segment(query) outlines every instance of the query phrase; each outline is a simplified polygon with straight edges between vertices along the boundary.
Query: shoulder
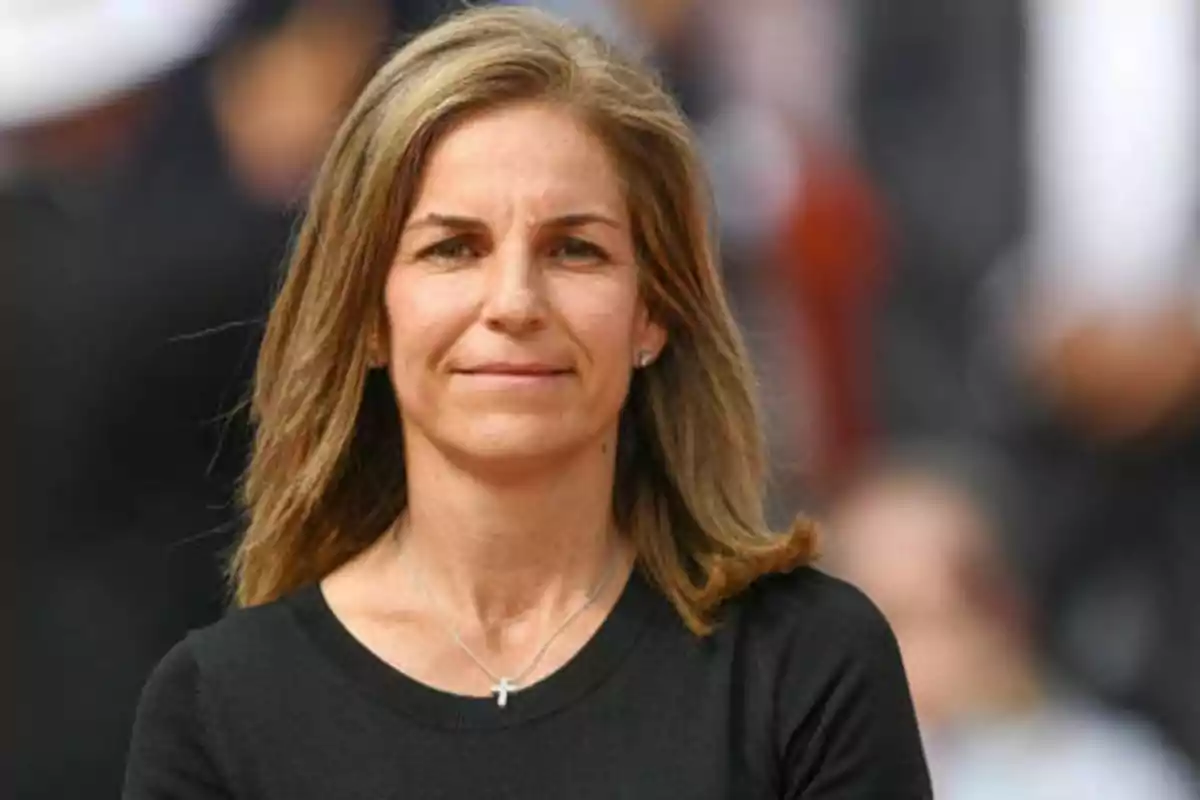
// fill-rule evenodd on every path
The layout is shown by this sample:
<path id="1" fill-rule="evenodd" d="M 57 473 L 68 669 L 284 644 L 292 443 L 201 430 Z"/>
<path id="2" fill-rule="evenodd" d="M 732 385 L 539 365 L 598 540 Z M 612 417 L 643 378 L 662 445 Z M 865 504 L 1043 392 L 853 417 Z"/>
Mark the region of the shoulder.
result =
<path id="1" fill-rule="evenodd" d="M 191 637 L 200 652 L 212 655 L 240 652 L 244 648 L 251 648 L 269 646 L 294 628 L 295 610 L 312 589 L 305 588 L 274 601 L 255 606 L 235 608 L 230 610 L 217 622 L 192 632 Z"/>
<path id="2" fill-rule="evenodd" d="M 232 708 L 251 709 L 258 699 L 287 683 L 306 652 L 299 628 L 293 621 L 292 598 L 250 608 L 233 610 L 218 622 L 194 630 L 172 647 L 153 669 L 143 687 L 138 707 L 138 724 L 144 741 L 168 731 L 210 732 L 220 727 L 221 709 Z"/>
<path id="3" fill-rule="evenodd" d="M 845 608 L 851 613 L 860 613 L 875 608 L 870 600 L 855 586 L 812 565 L 805 565 L 786 572 L 765 574 L 757 579 L 745 593 L 745 597 L 755 601 L 787 606 L 799 604 L 831 612 Z"/>
<path id="4" fill-rule="evenodd" d="M 236 772 L 228 748 L 231 741 L 223 721 L 227 698 L 232 694 L 235 708 L 246 707 L 240 701 L 265 684 L 259 678 L 263 668 L 256 663 L 281 625 L 282 604 L 231 613 L 218 623 L 192 632 L 170 649 L 152 671 L 144 685 L 137 705 L 126 765 L 125 797 L 215 797 L 215 787 L 231 787 L 230 776 Z"/>
<path id="5" fill-rule="evenodd" d="M 274 685 L 273 676 L 281 673 L 277 666 L 285 659 L 294 659 L 295 648 L 288 646 L 290 612 L 286 600 L 256 608 L 234 611 L 217 623 L 190 633 L 159 661 L 144 685 L 135 716 L 125 773 L 125 797 L 230 797 L 238 771 L 232 749 L 234 742 L 248 741 L 232 734 L 226 709 L 238 708 L 237 719 L 243 719 L 255 698 L 264 694 L 263 688 Z"/>
<path id="6" fill-rule="evenodd" d="M 859 588 L 810 566 L 805 566 L 786 572 L 763 576 L 734 601 L 735 613 L 740 617 L 740 624 L 753 636 L 792 642 L 822 642 L 825 648 L 895 650 L 896 646 L 890 626 L 876 605 Z"/>
<path id="7" fill-rule="evenodd" d="M 280 662 L 294 657 L 300 644 L 298 627 L 295 623 L 294 597 L 290 596 L 261 606 L 233 609 L 217 622 L 193 630 L 170 650 L 158 664 L 147 683 L 146 694 L 163 687 L 178 689 L 189 685 L 197 694 L 214 682 L 251 681 L 257 676 L 269 677 Z"/>
<path id="8" fill-rule="evenodd" d="M 852 786 L 856 797 L 928 798 L 929 781 L 912 702 L 896 639 L 882 613 L 863 592 L 846 582 L 811 567 L 759 578 L 730 608 L 726 635 L 736 636 L 741 651 L 746 692 L 760 704 L 767 706 L 789 796 L 844 796 L 841 791 Z"/>
<path id="9" fill-rule="evenodd" d="M 800 713 L 829 711 L 818 706 L 858 690 L 891 695 L 900 700 L 907 700 L 908 688 L 897 641 L 889 624 L 875 604 L 859 588 L 807 565 L 789 572 L 763 576 L 732 602 L 719 635 L 733 638 L 751 670 L 755 684 L 770 685 L 792 697 L 812 700 L 812 707 L 793 706 Z"/>

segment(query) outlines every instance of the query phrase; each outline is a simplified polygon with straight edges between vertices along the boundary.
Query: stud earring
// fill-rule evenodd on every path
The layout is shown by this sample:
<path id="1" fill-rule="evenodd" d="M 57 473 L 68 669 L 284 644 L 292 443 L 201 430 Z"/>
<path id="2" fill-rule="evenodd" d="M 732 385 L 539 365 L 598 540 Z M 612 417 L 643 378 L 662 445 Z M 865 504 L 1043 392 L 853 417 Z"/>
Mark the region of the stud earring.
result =
<path id="1" fill-rule="evenodd" d="M 638 351 L 635 358 L 635 365 L 639 368 L 643 368 L 649 365 L 652 360 L 652 354 L 647 350 L 643 349 Z"/>

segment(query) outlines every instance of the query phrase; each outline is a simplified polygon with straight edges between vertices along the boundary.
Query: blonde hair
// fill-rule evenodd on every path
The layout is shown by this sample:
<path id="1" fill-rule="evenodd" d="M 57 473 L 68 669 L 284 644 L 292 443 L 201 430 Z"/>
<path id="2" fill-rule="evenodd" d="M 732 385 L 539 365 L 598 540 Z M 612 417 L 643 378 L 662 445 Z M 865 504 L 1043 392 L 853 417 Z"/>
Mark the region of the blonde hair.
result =
<path id="1" fill-rule="evenodd" d="M 791 570 L 815 557 L 815 531 L 801 520 L 785 536 L 770 532 L 763 517 L 765 460 L 752 372 L 716 272 L 707 183 L 690 130 L 676 104 L 651 71 L 617 53 L 600 37 L 529 8 L 487 7 L 460 12 L 403 46 L 373 77 L 345 120 L 318 175 L 288 271 L 267 325 L 250 406 L 257 434 L 243 489 L 249 524 L 229 566 L 239 604 L 262 604 L 321 578 L 371 545 L 405 509 L 406 487 L 398 408 L 385 371 L 371 368 L 370 341 L 385 324 L 382 300 L 386 274 L 431 144 L 464 115 L 527 99 L 559 103 L 577 113 L 606 144 L 625 182 L 641 271 L 642 291 L 651 315 L 668 330 L 668 346 L 653 365 L 636 373 L 621 419 L 613 514 L 637 546 L 640 568 L 657 585 L 696 634 L 710 632 L 717 606 L 766 572 Z"/>

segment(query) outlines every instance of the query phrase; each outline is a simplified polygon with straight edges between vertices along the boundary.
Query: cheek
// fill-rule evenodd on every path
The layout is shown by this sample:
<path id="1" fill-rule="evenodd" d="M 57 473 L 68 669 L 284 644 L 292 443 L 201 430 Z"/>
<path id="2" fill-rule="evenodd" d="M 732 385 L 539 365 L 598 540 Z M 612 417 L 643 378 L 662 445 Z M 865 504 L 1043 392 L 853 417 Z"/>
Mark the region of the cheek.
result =
<path id="1" fill-rule="evenodd" d="M 390 369 L 399 395 L 408 395 L 415 391 L 415 384 L 423 378 L 452 345 L 458 333 L 464 298 L 462 287 L 456 288 L 417 276 L 393 273 L 389 278 L 385 292 L 385 306 L 389 327 L 389 351 Z"/>
<path id="2" fill-rule="evenodd" d="M 573 292 L 561 305 L 561 310 L 573 332 L 587 350 L 594 366 L 626 370 L 631 367 L 638 320 L 636 299 L 626 287 L 598 283 L 586 291 Z"/>

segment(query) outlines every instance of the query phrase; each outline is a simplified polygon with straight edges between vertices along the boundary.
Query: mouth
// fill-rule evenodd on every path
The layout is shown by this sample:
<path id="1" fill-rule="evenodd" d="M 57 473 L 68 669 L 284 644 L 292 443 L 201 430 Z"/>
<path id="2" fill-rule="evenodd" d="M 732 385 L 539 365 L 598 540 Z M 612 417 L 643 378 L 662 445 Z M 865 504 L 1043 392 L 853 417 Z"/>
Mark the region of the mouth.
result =
<path id="1" fill-rule="evenodd" d="M 488 364 L 455 371 L 456 376 L 471 386 L 484 391 L 546 391 L 564 385 L 566 380 L 574 374 L 574 370 L 551 365 L 535 364 Z"/>
<path id="2" fill-rule="evenodd" d="M 496 363 L 455 370 L 457 374 L 471 376 L 522 379 L 545 379 L 565 376 L 574 373 L 572 369 L 540 364 L 520 364 Z"/>

